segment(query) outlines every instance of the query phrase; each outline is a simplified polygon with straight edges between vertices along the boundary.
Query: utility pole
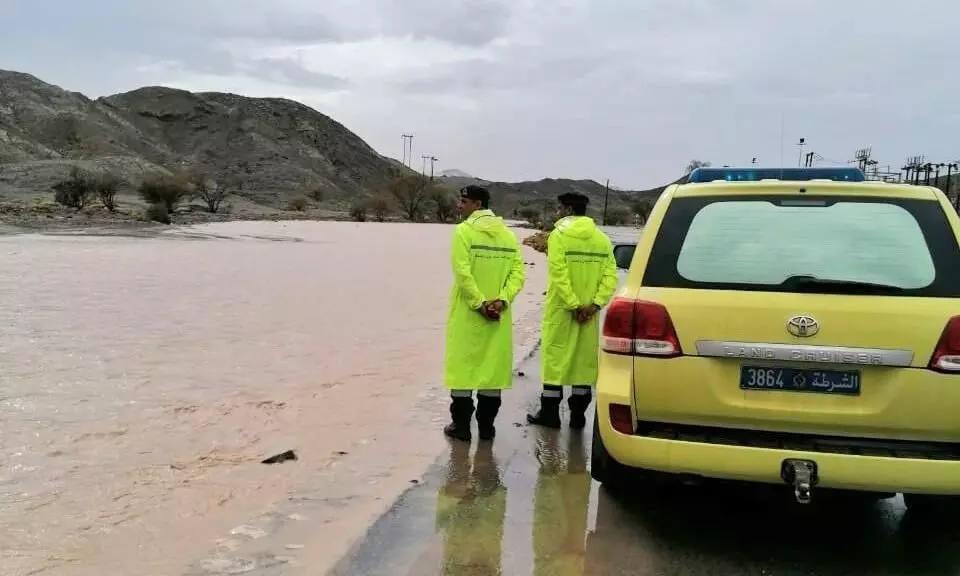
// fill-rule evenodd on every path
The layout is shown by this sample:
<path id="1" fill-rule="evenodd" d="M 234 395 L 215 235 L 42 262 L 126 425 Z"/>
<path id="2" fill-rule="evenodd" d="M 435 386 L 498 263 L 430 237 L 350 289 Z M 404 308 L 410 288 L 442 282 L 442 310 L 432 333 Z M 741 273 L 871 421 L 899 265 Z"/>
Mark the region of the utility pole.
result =
<path id="1" fill-rule="evenodd" d="M 609 179 L 606 180 L 605 188 L 604 203 L 602 221 L 602 225 L 606 225 L 607 212 L 609 192 Z"/>
<path id="2" fill-rule="evenodd" d="M 430 156 L 425 154 L 421 156 L 422 160 L 422 168 L 421 173 L 422 177 L 426 178 L 426 164 L 427 160 L 431 157 Z"/>
<path id="3" fill-rule="evenodd" d="M 408 168 L 412 162 L 412 147 L 413 135 L 407 134 L 402 135 L 404 147 L 403 154 L 403 160 L 402 164 Z M 408 146 L 409 148 L 409 154 L 408 151 Z"/>
<path id="4" fill-rule="evenodd" d="M 806 144 L 805 138 L 800 138 L 798 145 L 800 152 L 800 154 L 798 160 L 798 167 L 801 167 L 801 165 L 803 157 L 803 149 Z"/>
<path id="5" fill-rule="evenodd" d="M 944 192 L 949 201 L 950 195 L 950 191 L 952 180 L 951 180 L 953 171 L 958 168 L 958 163 L 947 163 L 947 179 Z M 960 194 L 958 194 L 957 198 L 954 203 L 956 209 L 960 210 Z"/>
<path id="6" fill-rule="evenodd" d="M 857 150 L 855 154 L 855 159 L 858 165 L 858 168 L 866 174 L 867 168 L 869 164 L 872 151 L 872 147 L 868 147 Z"/>
<path id="7" fill-rule="evenodd" d="M 908 184 L 919 184 L 919 173 L 925 157 L 922 155 L 912 157 L 908 157 L 903 170 L 906 170 L 906 177 L 905 182 Z"/>
<path id="8" fill-rule="evenodd" d="M 751 163 L 751 165 L 756 166 L 757 164 L 757 157 L 753 157 Z"/>
<path id="9" fill-rule="evenodd" d="M 430 171 L 430 177 L 431 183 L 434 179 L 434 163 L 438 161 L 436 157 L 431 155 L 429 159 L 430 159 L 431 170 Z"/>

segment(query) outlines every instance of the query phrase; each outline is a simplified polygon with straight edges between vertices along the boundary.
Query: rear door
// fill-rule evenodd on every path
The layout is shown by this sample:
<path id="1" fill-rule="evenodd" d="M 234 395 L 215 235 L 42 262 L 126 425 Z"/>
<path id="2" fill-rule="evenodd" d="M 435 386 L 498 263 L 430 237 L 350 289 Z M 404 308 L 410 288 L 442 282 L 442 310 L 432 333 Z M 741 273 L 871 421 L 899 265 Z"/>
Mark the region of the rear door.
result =
<path id="1" fill-rule="evenodd" d="M 940 204 L 932 199 L 773 194 L 765 196 L 704 196 L 675 198 L 668 209 L 644 273 L 639 298 L 665 306 L 684 354 L 677 358 L 638 357 L 635 363 L 636 403 L 640 420 L 868 437 L 960 441 L 960 375 L 936 373 L 927 366 L 950 318 L 960 313 L 960 248 Z"/>

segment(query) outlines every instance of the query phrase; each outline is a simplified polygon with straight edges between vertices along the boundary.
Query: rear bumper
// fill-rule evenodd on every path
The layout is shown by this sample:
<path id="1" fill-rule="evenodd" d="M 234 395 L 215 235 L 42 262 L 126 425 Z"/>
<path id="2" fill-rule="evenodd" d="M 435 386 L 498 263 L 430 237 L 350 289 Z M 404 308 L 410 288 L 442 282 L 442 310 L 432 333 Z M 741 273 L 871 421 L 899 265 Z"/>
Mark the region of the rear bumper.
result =
<path id="1" fill-rule="evenodd" d="M 812 460 L 818 464 L 819 487 L 847 490 L 878 492 L 903 492 L 925 494 L 960 495 L 960 461 L 863 456 L 820 452 L 736 446 L 654 438 L 621 434 L 612 428 L 609 418 L 610 399 L 600 396 L 597 403 L 600 433 L 606 449 L 614 459 L 627 466 L 674 474 L 686 474 L 718 479 L 783 484 L 780 474 L 782 462 L 787 458 Z"/>

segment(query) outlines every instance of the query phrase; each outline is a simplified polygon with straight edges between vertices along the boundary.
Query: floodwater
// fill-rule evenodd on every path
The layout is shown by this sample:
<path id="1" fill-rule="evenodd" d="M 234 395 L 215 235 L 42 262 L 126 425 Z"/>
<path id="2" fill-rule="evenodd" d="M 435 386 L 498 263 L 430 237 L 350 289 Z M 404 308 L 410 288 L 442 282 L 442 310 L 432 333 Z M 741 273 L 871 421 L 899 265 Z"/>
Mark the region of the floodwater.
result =
<path id="1" fill-rule="evenodd" d="M 537 356 L 519 367 L 525 375 L 514 382 L 519 392 L 502 410 L 496 442 L 451 443 L 423 482 L 408 490 L 331 571 L 315 570 L 308 559 L 288 558 L 282 571 L 250 570 L 250 576 L 328 574 L 332 576 L 466 576 L 489 575 L 530 576 L 841 576 L 862 575 L 905 576 L 943 576 L 960 574 L 960 529 L 951 518 L 922 518 L 905 509 L 900 498 L 874 502 L 815 490 L 811 506 L 797 505 L 788 486 L 724 485 L 691 486 L 643 481 L 624 491 L 614 494 L 590 479 L 589 468 L 592 437 L 591 427 L 582 432 L 513 425 L 523 421 L 523 412 L 536 406 Z M 272 555 L 262 548 L 260 558 L 276 558 L 284 554 L 282 547 Z"/>
<path id="2" fill-rule="evenodd" d="M 449 225 L 242 222 L 175 230 L 153 238 L 25 235 L 0 238 L 0 575 L 20 575 L 180 574 L 192 562 L 318 472 L 340 470 L 341 497 L 320 557 L 333 561 L 442 450 L 447 400 L 441 384 L 444 327 L 449 289 Z M 529 281 L 514 307 L 516 345 L 536 339 L 546 266 L 544 256 L 523 248 Z M 259 461 L 292 448 L 299 460 L 270 467 Z"/>

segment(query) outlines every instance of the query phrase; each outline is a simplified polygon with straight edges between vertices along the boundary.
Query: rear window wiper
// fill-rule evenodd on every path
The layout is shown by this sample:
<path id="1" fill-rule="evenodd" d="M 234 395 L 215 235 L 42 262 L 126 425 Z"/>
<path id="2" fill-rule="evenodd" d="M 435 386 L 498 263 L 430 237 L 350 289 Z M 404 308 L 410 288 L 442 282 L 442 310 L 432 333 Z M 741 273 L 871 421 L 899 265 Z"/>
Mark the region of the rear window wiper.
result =
<path id="1" fill-rule="evenodd" d="M 796 275 L 787 278 L 781 285 L 788 288 L 800 290 L 821 291 L 833 293 L 854 293 L 858 294 L 865 293 L 896 294 L 904 292 L 903 287 L 878 283 L 858 281 L 820 278 L 810 275 Z"/>

